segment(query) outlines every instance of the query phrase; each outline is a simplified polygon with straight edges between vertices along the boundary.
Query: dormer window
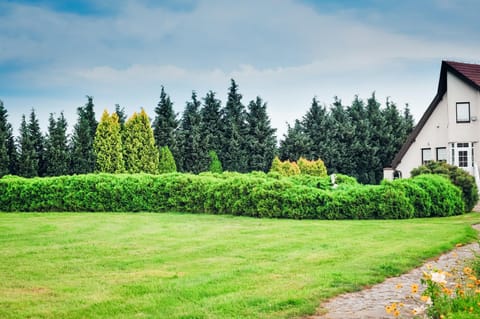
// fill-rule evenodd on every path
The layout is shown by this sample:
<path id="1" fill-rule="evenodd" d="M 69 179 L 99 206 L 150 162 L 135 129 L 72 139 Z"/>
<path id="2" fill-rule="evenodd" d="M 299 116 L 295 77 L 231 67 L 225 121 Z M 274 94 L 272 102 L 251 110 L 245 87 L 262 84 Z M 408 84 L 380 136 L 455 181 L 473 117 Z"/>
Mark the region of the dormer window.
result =
<path id="1" fill-rule="evenodd" d="M 457 102 L 456 105 L 456 122 L 459 123 L 469 123 L 471 119 L 470 118 L 470 103 L 468 102 Z"/>

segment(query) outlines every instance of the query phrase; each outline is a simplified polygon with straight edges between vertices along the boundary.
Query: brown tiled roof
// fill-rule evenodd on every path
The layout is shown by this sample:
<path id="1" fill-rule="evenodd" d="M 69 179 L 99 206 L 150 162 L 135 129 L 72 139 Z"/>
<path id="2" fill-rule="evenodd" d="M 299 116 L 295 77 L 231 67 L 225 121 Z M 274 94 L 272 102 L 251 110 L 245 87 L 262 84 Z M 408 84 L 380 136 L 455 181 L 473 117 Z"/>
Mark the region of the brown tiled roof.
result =
<path id="1" fill-rule="evenodd" d="M 440 102 L 447 89 L 447 71 L 452 73 L 469 85 L 478 90 L 480 90 L 480 65 L 476 64 L 464 63 L 452 61 L 442 61 L 438 87 L 436 95 L 416 126 L 410 135 L 408 136 L 406 141 L 391 163 L 394 170 L 400 163 L 403 157 L 408 150 L 410 146 L 414 143 L 416 138 L 437 106 Z"/>
<path id="2" fill-rule="evenodd" d="M 479 64 L 475 64 L 463 63 L 451 61 L 443 61 L 452 68 L 457 71 L 467 79 L 480 88 L 480 66 Z"/>

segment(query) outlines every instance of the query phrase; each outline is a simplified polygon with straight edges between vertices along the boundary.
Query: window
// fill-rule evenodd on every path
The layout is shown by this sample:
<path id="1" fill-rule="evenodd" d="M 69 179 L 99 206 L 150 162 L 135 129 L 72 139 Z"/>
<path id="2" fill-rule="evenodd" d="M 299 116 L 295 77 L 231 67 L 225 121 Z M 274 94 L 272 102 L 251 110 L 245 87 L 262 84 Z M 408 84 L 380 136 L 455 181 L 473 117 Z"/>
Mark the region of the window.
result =
<path id="1" fill-rule="evenodd" d="M 446 147 L 439 147 L 441 148 L 436 148 L 436 160 L 439 162 L 447 162 L 447 151 Z"/>
<path id="2" fill-rule="evenodd" d="M 469 123 L 470 121 L 470 103 L 468 102 L 460 102 L 456 103 L 456 122 L 459 123 Z"/>
<path id="3" fill-rule="evenodd" d="M 424 165 L 432 161 L 432 153 L 430 148 L 422 148 L 422 164 Z"/>
<path id="4" fill-rule="evenodd" d="M 459 150 L 458 153 L 458 157 L 459 167 L 468 167 L 468 150 Z"/>

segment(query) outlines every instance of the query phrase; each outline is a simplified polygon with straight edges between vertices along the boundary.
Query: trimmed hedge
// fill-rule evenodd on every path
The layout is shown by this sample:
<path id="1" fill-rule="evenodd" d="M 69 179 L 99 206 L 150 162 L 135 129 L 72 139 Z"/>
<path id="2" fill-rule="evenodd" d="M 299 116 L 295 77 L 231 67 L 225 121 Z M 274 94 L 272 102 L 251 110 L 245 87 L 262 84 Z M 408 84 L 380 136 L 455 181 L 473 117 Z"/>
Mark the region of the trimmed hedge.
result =
<path id="1" fill-rule="evenodd" d="M 177 211 L 197 213 L 227 214 L 260 217 L 306 219 L 395 219 L 434 216 L 446 216 L 463 213 L 463 204 L 460 190 L 443 177 L 432 175 L 423 175 L 412 179 L 386 182 L 381 185 L 359 185 L 354 179 L 341 175 L 337 175 L 338 187 L 333 188 L 328 177 L 301 176 L 282 177 L 277 174 L 257 172 L 248 174 L 228 173 L 221 174 L 205 173 L 198 175 L 174 173 L 160 175 L 138 174 L 95 174 L 28 179 L 14 176 L 6 176 L 0 180 L 0 211 L 36 212 L 49 211 L 90 212 L 101 211 L 128 212 L 147 211 L 152 212 Z"/>

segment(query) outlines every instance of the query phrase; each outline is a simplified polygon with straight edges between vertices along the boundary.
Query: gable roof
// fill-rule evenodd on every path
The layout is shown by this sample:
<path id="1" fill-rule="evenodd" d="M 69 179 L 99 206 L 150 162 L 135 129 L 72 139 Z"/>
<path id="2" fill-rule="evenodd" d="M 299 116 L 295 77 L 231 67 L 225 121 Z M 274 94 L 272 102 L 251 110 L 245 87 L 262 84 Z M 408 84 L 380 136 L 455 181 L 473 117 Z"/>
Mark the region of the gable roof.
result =
<path id="1" fill-rule="evenodd" d="M 395 157 L 392 162 L 392 168 L 394 169 L 398 166 L 406 152 L 415 141 L 418 135 L 443 97 L 447 89 L 447 71 L 453 74 L 470 86 L 476 90 L 480 90 L 480 65 L 476 64 L 464 63 L 452 61 L 442 61 L 437 93 L 418 123 L 409 136 Z"/>

